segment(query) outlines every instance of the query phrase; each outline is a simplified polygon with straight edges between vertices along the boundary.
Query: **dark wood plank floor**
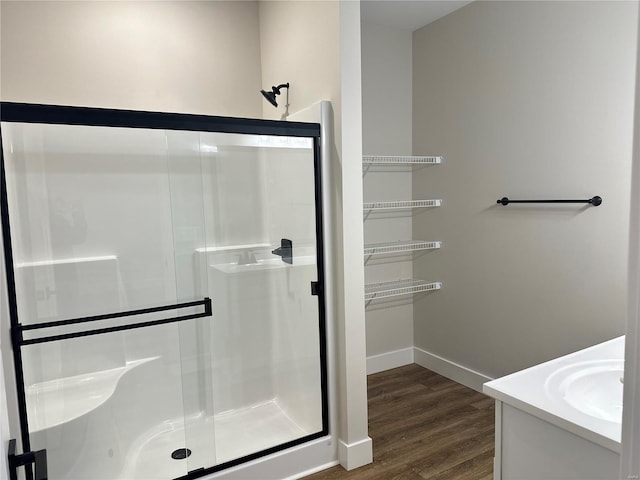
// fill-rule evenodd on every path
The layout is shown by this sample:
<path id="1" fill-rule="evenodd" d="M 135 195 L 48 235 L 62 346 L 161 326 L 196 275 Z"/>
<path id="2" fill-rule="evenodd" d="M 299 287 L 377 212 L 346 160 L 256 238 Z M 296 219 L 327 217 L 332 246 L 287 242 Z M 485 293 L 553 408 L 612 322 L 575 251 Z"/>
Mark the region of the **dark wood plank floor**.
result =
<path id="1" fill-rule="evenodd" d="M 373 463 L 348 472 L 338 466 L 304 478 L 309 480 L 492 480 L 494 447 L 494 403 L 493 399 L 414 364 L 368 376 L 369 434 L 373 440 Z"/>

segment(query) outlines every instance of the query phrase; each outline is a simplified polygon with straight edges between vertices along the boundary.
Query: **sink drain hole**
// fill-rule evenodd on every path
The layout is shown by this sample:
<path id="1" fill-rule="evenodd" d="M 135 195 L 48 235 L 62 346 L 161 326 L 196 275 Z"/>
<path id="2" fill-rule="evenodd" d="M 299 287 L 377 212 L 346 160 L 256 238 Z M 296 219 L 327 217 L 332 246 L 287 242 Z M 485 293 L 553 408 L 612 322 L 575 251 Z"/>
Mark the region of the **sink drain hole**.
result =
<path id="1" fill-rule="evenodd" d="M 186 458 L 190 456 L 192 452 L 191 451 L 190 449 L 185 448 L 181 448 L 176 450 L 171 453 L 171 458 L 175 460 L 181 460 Z"/>

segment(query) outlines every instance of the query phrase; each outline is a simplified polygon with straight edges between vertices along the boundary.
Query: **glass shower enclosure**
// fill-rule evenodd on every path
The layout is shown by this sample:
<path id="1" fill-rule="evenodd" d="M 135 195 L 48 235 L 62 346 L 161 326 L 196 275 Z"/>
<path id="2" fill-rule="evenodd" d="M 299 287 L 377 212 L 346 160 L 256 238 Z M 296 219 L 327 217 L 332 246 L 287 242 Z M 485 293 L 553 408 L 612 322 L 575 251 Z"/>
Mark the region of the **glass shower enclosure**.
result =
<path id="1" fill-rule="evenodd" d="M 49 480 L 192 479 L 327 435 L 328 431 L 319 125 L 302 123 L 72 107 L 3 103 L 1 108 L 2 158 L 2 224 L 22 448 L 25 452 L 46 449 Z"/>

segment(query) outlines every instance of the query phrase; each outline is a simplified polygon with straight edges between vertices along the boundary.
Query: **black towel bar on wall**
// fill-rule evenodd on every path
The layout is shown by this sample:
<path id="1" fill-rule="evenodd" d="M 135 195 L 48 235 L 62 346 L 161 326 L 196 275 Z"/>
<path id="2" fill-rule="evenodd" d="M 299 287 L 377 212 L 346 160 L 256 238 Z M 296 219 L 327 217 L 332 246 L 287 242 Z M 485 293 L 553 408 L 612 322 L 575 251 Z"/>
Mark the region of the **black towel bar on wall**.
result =
<path id="1" fill-rule="evenodd" d="M 511 203 L 586 203 L 590 204 L 594 206 L 599 206 L 602 202 L 602 198 L 599 196 L 595 196 L 589 199 L 569 200 L 512 200 L 506 197 L 497 200 L 497 204 L 505 206 Z"/>

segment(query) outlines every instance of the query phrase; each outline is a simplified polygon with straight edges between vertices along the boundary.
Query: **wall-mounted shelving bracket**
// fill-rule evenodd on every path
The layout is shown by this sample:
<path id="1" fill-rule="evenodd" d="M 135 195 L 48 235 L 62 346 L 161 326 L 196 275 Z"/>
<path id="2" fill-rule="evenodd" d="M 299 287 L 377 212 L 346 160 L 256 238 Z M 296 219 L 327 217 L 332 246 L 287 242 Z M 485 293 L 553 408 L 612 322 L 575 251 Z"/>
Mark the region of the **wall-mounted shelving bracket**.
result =
<path id="1" fill-rule="evenodd" d="M 373 300 L 411 294 L 438 290 L 442 288 L 442 282 L 429 282 L 417 279 L 403 279 L 395 281 L 378 283 L 365 285 L 365 309 Z"/>
<path id="2" fill-rule="evenodd" d="M 442 163 L 443 157 L 441 156 L 389 156 L 365 155 L 363 158 L 363 164 L 392 165 L 433 165 Z"/>
<path id="3" fill-rule="evenodd" d="M 423 208 L 440 207 L 443 201 L 439 199 L 431 199 L 429 200 L 417 200 L 395 201 L 389 201 L 367 202 L 363 204 L 364 210 L 385 210 L 402 209 Z"/>
<path id="4" fill-rule="evenodd" d="M 441 242 L 437 241 L 428 242 L 428 241 L 411 240 L 407 241 L 402 241 L 368 244 L 364 245 L 365 265 L 373 255 L 406 253 L 423 250 L 437 249 L 441 248 Z"/>
<path id="5" fill-rule="evenodd" d="M 395 166 L 434 165 L 441 164 L 443 160 L 443 156 L 392 156 L 370 155 L 365 155 L 362 159 L 364 169 L 363 176 L 368 172 L 371 167 L 375 165 L 386 166 Z"/>
<path id="6" fill-rule="evenodd" d="M 420 208 L 432 208 L 441 206 L 443 200 L 437 199 L 432 199 L 426 200 L 388 201 L 368 202 L 362 204 L 365 212 L 365 221 L 371 213 L 375 211 L 388 210 L 396 210 Z"/>

